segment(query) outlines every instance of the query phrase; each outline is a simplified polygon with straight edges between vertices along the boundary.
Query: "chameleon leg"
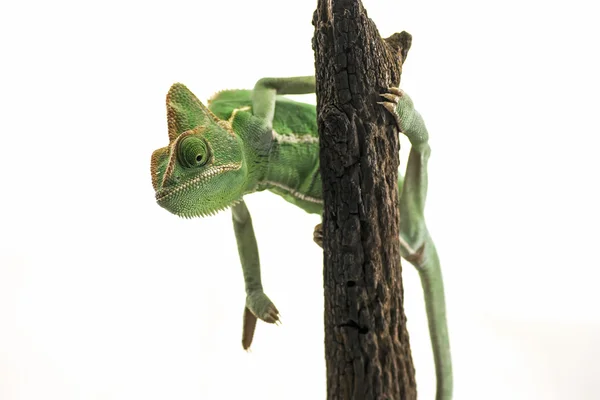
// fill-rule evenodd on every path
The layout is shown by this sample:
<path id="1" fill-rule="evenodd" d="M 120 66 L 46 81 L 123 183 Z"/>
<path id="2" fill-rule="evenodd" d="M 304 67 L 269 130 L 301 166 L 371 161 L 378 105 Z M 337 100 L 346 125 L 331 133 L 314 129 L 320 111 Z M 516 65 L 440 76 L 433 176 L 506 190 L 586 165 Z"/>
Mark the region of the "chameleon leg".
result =
<path id="1" fill-rule="evenodd" d="M 239 254 L 243 270 L 247 296 L 243 320 L 242 347 L 247 350 L 252 342 L 257 320 L 257 317 L 269 323 L 275 323 L 279 321 L 279 312 L 269 298 L 264 294 L 261 281 L 259 256 L 254 232 L 250 215 L 245 203 L 243 201 L 232 207 L 233 222 Z M 303 77 L 281 78 L 264 78 L 259 80 L 254 87 L 252 101 L 253 114 L 265 122 L 267 135 L 263 138 L 267 142 L 271 140 L 271 130 L 277 95 L 315 93 L 315 76 L 305 76 Z"/>
<path id="2" fill-rule="evenodd" d="M 418 186 L 421 176 L 426 174 L 426 165 L 429 154 L 429 146 L 425 152 L 420 153 L 411 149 L 404 185 L 402 190 L 399 204 L 401 219 L 400 225 L 401 255 L 417 269 L 423 288 L 431 341 L 433 349 L 437 383 L 436 400 L 450 400 L 452 396 L 452 365 L 447 324 L 443 281 L 439 258 L 433 241 L 427 229 L 422 212 L 416 213 L 407 204 L 418 205 L 419 198 L 425 199 L 424 193 L 416 194 L 413 189 L 425 191 Z"/>
<path id="3" fill-rule="evenodd" d="M 414 109 L 412 101 L 406 94 L 393 87 L 383 96 L 386 100 L 382 105 L 389 111 L 396 110 L 394 117 L 411 143 L 411 147 L 404 179 L 399 178 L 400 196 L 399 200 L 401 255 L 417 269 L 423 289 L 436 372 L 437 387 L 436 392 L 436 400 L 451 400 L 453 386 L 451 357 L 447 325 L 443 282 L 439 258 L 433 241 L 427 229 L 424 216 L 424 210 L 428 186 L 427 165 L 430 154 L 430 148 L 428 142 L 428 133 L 422 118 Z"/>
<path id="4" fill-rule="evenodd" d="M 252 96 L 253 106 L 253 114 L 265 120 L 268 124 L 272 123 L 274 115 L 276 96 L 290 94 L 307 94 L 315 92 L 315 76 L 303 76 L 299 77 L 279 78 L 261 78 L 255 85 Z M 269 124 L 268 129 L 272 127 Z"/>
<path id="5" fill-rule="evenodd" d="M 263 291 L 260 273 L 260 263 L 257 245 L 250 214 L 246 206 L 244 200 L 232 207 L 232 217 L 239 255 L 243 270 L 246 291 L 247 295 L 243 321 L 242 345 L 244 349 L 248 349 L 252 343 L 257 317 L 269 323 L 275 323 L 279 321 L 279 312 L 271 301 Z"/>

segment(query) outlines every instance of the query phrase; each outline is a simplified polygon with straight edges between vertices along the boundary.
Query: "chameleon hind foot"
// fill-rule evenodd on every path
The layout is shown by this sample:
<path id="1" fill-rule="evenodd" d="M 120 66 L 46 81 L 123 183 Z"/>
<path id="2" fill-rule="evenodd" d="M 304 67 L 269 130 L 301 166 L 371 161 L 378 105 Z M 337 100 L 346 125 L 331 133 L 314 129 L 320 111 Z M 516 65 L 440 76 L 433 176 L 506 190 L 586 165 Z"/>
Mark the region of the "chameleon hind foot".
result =
<path id="1" fill-rule="evenodd" d="M 246 306 L 255 316 L 264 321 L 268 323 L 276 323 L 280 321 L 279 312 L 272 302 L 264 292 L 260 291 L 254 291 L 247 296 L 246 302 Z"/>
<path id="2" fill-rule="evenodd" d="M 322 223 L 320 223 L 315 226 L 313 234 L 313 238 L 314 242 L 322 248 L 323 246 L 323 232 Z"/>
<path id="3" fill-rule="evenodd" d="M 400 118 L 398 114 L 397 109 L 399 99 L 403 96 L 403 92 L 398 88 L 394 87 L 387 88 L 387 92 L 381 94 L 379 95 L 386 100 L 377 103 L 381 105 L 390 113 L 394 120 L 399 130 L 402 131 L 401 127 Z"/>

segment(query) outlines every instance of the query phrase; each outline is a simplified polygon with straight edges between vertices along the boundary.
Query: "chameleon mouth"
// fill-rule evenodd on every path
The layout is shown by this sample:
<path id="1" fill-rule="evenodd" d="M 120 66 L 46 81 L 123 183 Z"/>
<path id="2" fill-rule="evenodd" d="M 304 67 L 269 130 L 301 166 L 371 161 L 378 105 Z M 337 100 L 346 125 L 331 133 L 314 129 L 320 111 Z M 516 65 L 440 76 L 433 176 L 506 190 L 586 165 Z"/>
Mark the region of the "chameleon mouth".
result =
<path id="1" fill-rule="evenodd" d="M 156 192 L 156 201 L 159 203 L 172 197 L 185 193 L 191 189 L 195 189 L 199 188 L 208 181 L 216 176 L 225 172 L 239 170 L 241 167 L 241 163 L 231 163 L 223 165 L 210 167 L 200 175 L 194 178 L 172 187 L 161 189 Z"/>

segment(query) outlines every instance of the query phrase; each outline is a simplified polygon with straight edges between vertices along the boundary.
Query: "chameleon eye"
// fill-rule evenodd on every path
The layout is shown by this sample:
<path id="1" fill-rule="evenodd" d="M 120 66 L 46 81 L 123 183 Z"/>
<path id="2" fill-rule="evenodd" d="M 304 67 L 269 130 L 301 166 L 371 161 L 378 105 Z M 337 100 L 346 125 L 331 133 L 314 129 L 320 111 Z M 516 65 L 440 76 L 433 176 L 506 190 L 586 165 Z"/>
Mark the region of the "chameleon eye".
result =
<path id="1" fill-rule="evenodd" d="M 193 136 L 189 136 L 182 139 L 179 144 L 178 155 L 181 162 L 184 166 L 189 168 L 203 166 L 209 161 L 210 153 L 205 141 L 199 137 Z"/>

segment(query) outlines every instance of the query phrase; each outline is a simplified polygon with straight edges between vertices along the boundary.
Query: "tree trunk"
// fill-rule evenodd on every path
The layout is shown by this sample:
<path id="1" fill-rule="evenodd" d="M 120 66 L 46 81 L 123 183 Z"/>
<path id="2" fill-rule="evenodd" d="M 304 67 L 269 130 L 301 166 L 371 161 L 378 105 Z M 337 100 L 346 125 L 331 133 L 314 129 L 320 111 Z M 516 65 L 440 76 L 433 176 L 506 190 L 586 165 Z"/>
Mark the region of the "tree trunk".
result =
<path id="1" fill-rule="evenodd" d="M 398 131 L 391 116 L 377 103 L 387 88 L 399 84 L 402 64 L 410 45 L 411 36 L 406 31 L 382 41 L 373 22 L 368 18 L 360 0 L 319 0 L 313 19 L 315 30 L 313 48 L 315 52 L 318 125 L 320 137 L 320 158 L 324 200 L 323 231 L 325 304 L 325 337 L 328 399 L 378 399 L 409 400 L 416 399 L 416 385 L 404 310 L 399 247 L 398 177 L 399 153 Z"/>

